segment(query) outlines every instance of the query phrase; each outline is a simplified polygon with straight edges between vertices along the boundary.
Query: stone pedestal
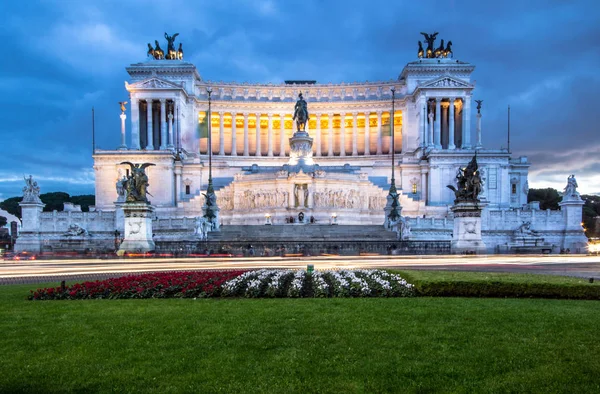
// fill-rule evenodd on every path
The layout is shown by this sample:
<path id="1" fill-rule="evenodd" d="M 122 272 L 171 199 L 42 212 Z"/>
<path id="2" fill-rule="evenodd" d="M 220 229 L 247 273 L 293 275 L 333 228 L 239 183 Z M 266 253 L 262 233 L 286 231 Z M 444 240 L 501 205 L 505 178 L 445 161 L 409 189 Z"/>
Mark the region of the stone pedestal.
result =
<path id="1" fill-rule="evenodd" d="M 128 202 L 123 205 L 124 221 L 124 240 L 120 246 L 118 254 L 121 255 L 124 253 L 143 253 L 155 250 L 155 245 L 153 239 L 152 221 L 154 209 L 151 205 L 143 202 Z"/>
<path id="2" fill-rule="evenodd" d="M 42 243 L 40 235 L 41 223 L 41 213 L 45 204 L 41 203 L 38 198 L 37 201 L 25 202 L 19 203 L 22 211 L 22 227 L 14 247 L 15 252 L 22 252 L 39 253 L 42 247 Z"/>
<path id="3" fill-rule="evenodd" d="M 564 216 L 564 222 L 565 224 L 563 240 L 562 249 L 567 250 L 571 253 L 586 253 L 587 249 L 586 248 L 588 241 L 582 226 L 582 208 L 585 203 L 578 194 L 574 195 L 567 195 L 563 196 L 563 201 L 559 203 Z"/>
<path id="4" fill-rule="evenodd" d="M 290 147 L 290 158 L 288 164 L 294 166 L 298 165 L 301 166 L 309 166 L 314 165 L 312 148 L 313 140 L 306 131 L 296 131 L 293 136 L 289 139 Z"/>
<path id="5" fill-rule="evenodd" d="M 482 208 L 478 203 L 470 202 L 462 202 L 450 207 L 454 214 L 454 222 L 453 237 L 451 245 L 453 254 L 485 254 L 487 250 L 481 235 L 481 214 Z"/>

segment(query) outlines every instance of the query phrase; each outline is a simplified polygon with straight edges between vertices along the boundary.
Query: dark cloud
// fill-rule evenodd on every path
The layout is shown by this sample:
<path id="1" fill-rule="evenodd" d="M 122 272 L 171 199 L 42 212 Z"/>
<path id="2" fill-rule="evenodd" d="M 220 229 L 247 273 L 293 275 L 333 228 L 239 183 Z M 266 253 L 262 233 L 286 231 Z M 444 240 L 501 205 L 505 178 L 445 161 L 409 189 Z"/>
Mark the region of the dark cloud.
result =
<path id="1" fill-rule="evenodd" d="M 73 194 L 94 192 L 91 154 L 91 108 L 95 106 L 97 147 L 111 149 L 119 144 L 118 102 L 128 97 L 122 83 L 129 78 L 124 69 L 128 64 L 144 60 L 146 43 L 163 39 L 164 31 L 180 33 L 187 59 L 195 63 L 204 79 L 249 82 L 277 82 L 293 78 L 315 79 L 322 83 L 396 79 L 406 63 L 415 59 L 419 32 L 440 31 L 439 38 L 453 41 L 456 58 L 475 64 L 476 98 L 484 100 L 483 119 L 484 145 L 489 148 L 506 147 L 506 107 L 512 105 L 512 150 L 515 156 L 527 154 L 532 162 L 530 185 L 561 187 L 568 174 L 576 173 L 582 190 L 600 191 L 598 127 L 600 112 L 596 110 L 600 79 L 596 73 L 600 58 L 600 8 L 596 1 L 510 1 L 502 2 L 462 1 L 392 2 L 388 0 L 352 1 L 345 0 L 261 1 L 248 0 L 230 1 L 141 0 L 137 1 L 70 2 L 58 1 L 4 2 L 0 8 L 0 37 L 5 55 L 0 68 L 0 121 L 4 147 L 0 162 L 0 198 L 20 194 L 22 173 L 36 174 L 44 191 L 63 190 Z"/>

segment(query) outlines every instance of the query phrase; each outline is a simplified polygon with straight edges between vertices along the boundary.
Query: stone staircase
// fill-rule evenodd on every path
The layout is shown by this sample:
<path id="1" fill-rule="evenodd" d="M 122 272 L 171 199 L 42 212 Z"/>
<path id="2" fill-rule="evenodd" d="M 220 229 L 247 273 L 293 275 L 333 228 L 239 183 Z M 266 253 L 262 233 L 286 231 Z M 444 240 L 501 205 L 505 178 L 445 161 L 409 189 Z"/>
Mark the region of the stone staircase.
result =
<path id="1" fill-rule="evenodd" d="M 296 241 L 395 241 L 397 235 L 393 232 L 387 231 L 380 225 L 322 225 L 300 224 L 287 224 L 285 225 L 264 225 L 260 226 L 246 225 L 231 225 L 223 226 L 219 232 L 213 232 L 209 233 L 209 241 L 251 241 L 255 242 L 262 241 L 279 241 L 283 242 Z"/>

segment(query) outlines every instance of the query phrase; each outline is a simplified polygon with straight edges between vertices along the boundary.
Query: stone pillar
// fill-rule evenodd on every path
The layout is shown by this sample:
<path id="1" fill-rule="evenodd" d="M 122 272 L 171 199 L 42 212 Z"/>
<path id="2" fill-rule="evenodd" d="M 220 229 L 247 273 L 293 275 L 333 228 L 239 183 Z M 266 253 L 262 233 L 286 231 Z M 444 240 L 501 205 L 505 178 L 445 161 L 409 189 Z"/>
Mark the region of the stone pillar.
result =
<path id="1" fill-rule="evenodd" d="M 33 253 L 38 253 L 41 251 L 42 241 L 40 237 L 41 221 L 41 214 L 45 205 L 37 197 L 37 201 L 32 200 L 25 202 L 20 202 L 19 205 L 21 207 L 22 219 L 22 226 L 14 247 L 15 252 L 21 252 L 25 251 Z"/>
<path id="2" fill-rule="evenodd" d="M 346 134 L 345 125 L 345 113 L 341 113 L 340 115 L 341 119 L 340 126 L 340 156 L 342 157 L 346 156 L 345 147 L 345 132 Z"/>
<path id="3" fill-rule="evenodd" d="M 137 98 L 132 98 L 131 101 L 131 145 L 132 149 L 136 150 L 140 150 L 140 124 L 139 109 L 140 103 Z"/>
<path id="4" fill-rule="evenodd" d="M 334 140 L 333 135 L 334 134 L 333 127 L 333 113 L 328 113 L 328 127 L 329 131 L 328 138 L 328 156 L 330 157 L 334 156 L 333 143 Z"/>
<path id="5" fill-rule="evenodd" d="M 256 121 L 255 122 L 256 142 L 255 156 L 260 156 L 262 155 L 261 150 L 261 134 L 260 115 L 258 112 L 255 116 Z"/>
<path id="6" fill-rule="evenodd" d="M 248 130 L 248 113 L 243 113 L 244 121 L 244 139 L 243 156 L 249 156 L 249 149 Z"/>
<path id="7" fill-rule="evenodd" d="M 236 119 L 237 113 L 233 112 L 231 114 L 232 118 L 231 123 L 231 156 L 237 156 L 237 151 L 236 126 Z"/>
<path id="8" fill-rule="evenodd" d="M 426 205 L 427 201 L 427 196 L 428 192 L 427 183 L 427 170 L 425 169 L 421 169 L 421 201 L 423 201 Z"/>
<path id="9" fill-rule="evenodd" d="M 454 144 L 455 136 L 455 100 L 454 98 L 450 98 L 449 113 L 449 142 L 448 149 L 456 149 L 455 142 Z"/>
<path id="10" fill-rule="evenodd" d="M 273 157 L 273 128 L 272 115 L 270 112 L 268 115 L 268 151 L 267 156 L 272 157 Z"/>
<path id="11" fill-rule="evenodd" d="M 126 130 L 125 123 L 126 117 L 125 113 L 120 114 L 121 124 L 121 145 L 119 146 L 119 150 L 127 150 L 126 139 Z"/>
<path id="12" fill-rule="evenodd" d="M 168 115 L 168 143 L 167 147 L 168 149 L 172 149 L 174 148 L 173 143 L 173 130 L 174 132 L 173 125 L 173 115 L 174 114 L 170 113 Z"/>
<path id="13" fill-rule="evenodd" d="M 224 112 L 220 111 L 222 112 L 219 112 L 219 155 L 223 156 L 225 153 L 225 145 L 224 141 L 225 137 L 224 126 Z"/>
<path id="14" fill-rule="evenodd" d="M 427 108 L 426 101 L 421 104 L 419 122 L 419 128 L 420 146 L 424 149 L 427 145 Z M 424 97 L 423 100 L 427 100 Z"/>
<path id="15" fill-rule="evenodd" d="M 442 102 L 441 105 L 442 108 L 441 113 L 442 117 L 441 122 L 441 141 L 442 149 L 448 149 L 449 143 L 449 132 L 448 128 L 449 110 L 449 103 L 445 102 Z M 446 146 L 444 148 L 444 137 L 448 138 L 448 142 Z"/>
<path id="16" fill-rule="evenodd" d="M 377 149 L 376 154 L 381 156 L 382 152 L 382 111 L 377 111 Z"/>
<path id="17" fill-rule="evenodd" d="M 481 131 L 481 115 L 479 112 L 476 116 L 477 120 L 476 131 L 477 136 L 475 137 L 477 138 L 476 143 L 476 149 L 480 149 L 482 148 L 482 144 L 481 139 L 482 138 Z"/>
<path id="18" fill-rule="evenodd" d="M 319 157 L 322 155 L 321 148 L 321 114 L 317 114 L 316 117 L 316 156 Z"/>
<path id="19" fill-rule="evenodd" d="M 148 150 L 152 150 L 154 149 L 153 144 L 153 129 L 152 125 L 153 121 L 152 114 L 152 100 L 148 99 L 147 102 L 147 145 L 145 149 Z"/>
<path id="20" fill-rule="evenodd" d="M 164 150 L 166 149 L 167 141 L 167 130 L 166 109 L 166 99 L 160 99 L 161 107 L 161 135 L 160 150 Z"/>
<path id="21" fill-rule="evenodd" d="M 467 149 L 471 148 L 470 136 L 471 134 L 470 130 L 471 120 L 471 96 L 467 95 L 464 99 L 463 120 L 462 128 L 463 130 L 463 148 Z"/>
<path id="22" fill-rule="evenodd" d="M 484 254 L 488 251 L 482 239 L 481 230 L 481 214 L 482 208 L 480 204 L 476 202 L 460 202 L 450 208 L 454 214 L 454 221 L 453 236 L 451 246 L 453 254 Z"/>
<path id="23" fill-rule="evenodd" d="M 351 115 L 353 115 L 353 127 L 352 148 L 352 153 L 353 157 L 358 155 L 357 144 L 358 133 L 357 120 L 357 116 L 359 115 L 355 112 Z"/>
<path id="24" fill-rule="evenodd" d="M 127 252 L 143 253 L 155 250 L 155 245 L 153 240 L 152 219 L 154 215 L 154 208 L 149 204 L 142 202 L 132 202 L 123 204 L 125 220 L 125 224 L 124 228 L 125 232 L 123 241 L 119 248 L 118 255 L 122 255 Z"/>
<path id="25" fill-rule="evenodd" d="M 181 185 L 182 169 L 182 165 L 180 161 L 176 161 L 175 164 L 175 193 L 174 206 L 177 206 L 177 204 L 181 199 Z"/>
<path id="26" fill-rule="evenodd" d="M 429 121 L 429 130 L 428 145 L 426 145 L 430 148 L 433 148 L 434 146 L 434 114 L 432 110 L 431 109 L 428 115 Z M 434 108 L 429 108 L 432 109 Z"/>
<path id="27" fill-rule="evenodd" d="M 441 149 L 441 98 L 436 98 L 435 117 L 434 140 L 434 144 L 436 149 Z"/>
<path id="28" fill-rule="evenodd" d="M 284 114 L 280 114 L 280 152 L 279 156 L 281 157 L 285 157 L 285 139 L 286 141 L 285 134 L 285 116 Z"/>
<path id="29" fill-rule="evenodd" d="M 364 155 L 370 155 L 370 112 L 365 112 L 365 129 L 364 140 L 365 142 Z"/>

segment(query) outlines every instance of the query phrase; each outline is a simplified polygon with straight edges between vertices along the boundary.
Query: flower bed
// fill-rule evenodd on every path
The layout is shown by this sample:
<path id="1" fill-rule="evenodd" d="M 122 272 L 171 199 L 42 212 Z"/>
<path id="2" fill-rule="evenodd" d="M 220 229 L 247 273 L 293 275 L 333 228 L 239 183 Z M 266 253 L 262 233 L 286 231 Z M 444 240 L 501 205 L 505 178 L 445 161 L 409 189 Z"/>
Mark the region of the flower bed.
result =
<path id="1" fill-rule="evenodd" d="M 381 270 L 361 270 L 319 271 L 308 273 L 303 270 L 269 270 L 264 269 L 253 271 L 226 271 L 168 272 L 126 276 L 99 281 L 76 284 L 63 288 L 59 287 L 40 289 L 31 292 L 29 298 L 33 300 L 116 299 L 145 298 L 191 298 L 224 297 L 270 298 L 281 297 L 396 297 L 413 295 L 413 286 L 397 275 Z"/>
<path id="2" fill-rule="evenodd" d="M 78 283 L 71 286 L 67 286 L 64 290 L 60 287 L 40 289 L 31 292 L 29 298 L 33 300 L 92 299 L 100 299 L 104 298 L 115 299 L 148 298 L 182 298 L 215 297 L 219 296 L 224 283 L 244 273 L 246 271 L 193 271 L 191 272 L 164 272 L 136 275 L 131 275 L 99 281 Z"/>
<path id="3" fill-rule="evenodd" d="M 294 271 L 290 270 L 260 270 L 256 271 L 250 271 L 230 280 L 223 285 L 222 296 L 246 297 L 250 298 L 265 297 L 398 297 L 413 295 L 413 286 L 397 275 L 381 270 L 351 270 L 329 271 L 317 271 L 309 273 L 303 270 Z"/>

